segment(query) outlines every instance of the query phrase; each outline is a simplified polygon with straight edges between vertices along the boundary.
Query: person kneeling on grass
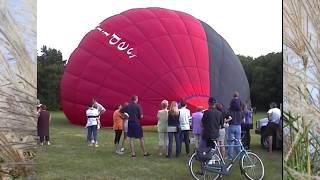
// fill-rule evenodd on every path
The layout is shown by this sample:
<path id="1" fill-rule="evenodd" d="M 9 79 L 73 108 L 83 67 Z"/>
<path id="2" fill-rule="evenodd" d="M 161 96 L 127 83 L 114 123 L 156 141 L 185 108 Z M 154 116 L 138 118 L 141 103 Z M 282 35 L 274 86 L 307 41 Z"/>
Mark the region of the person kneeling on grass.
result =
<path id="1" fill-rule="evenodd" d="M 113 114 L 113 129 L 115 132 L 115 137 L 114 141 L 115 147 L 115 153 L 118 154 L 124 154 L 121 151 L 119 143 L 122 134 L 123 126 L 123 115 L 120 111 L 122 107 L 121 105 L 117 105 L 116 108 L 116 109 Z"/>
<path id="2" fill-rule="evenodd" d="M 87 138 L 88 145 L 90 146 L 95 145 L 93 146 L 98 147 L 97 140 L 97 128 L 98 124 L 99 112 L 96 108 L 96 106 L 93 102 L 92 104 L 90 104 L 88 109 L 86 111 L 87 122 L 86 127 L 88 129 Z"/>
<path id="3" fill-rule="evenodd" d="M 140 122 L 143 117 L 141 107 L 138 103 L 138 96 L 132 96 L 131 99 L 131 103 L 120 111 L 123 113 L 127 113 L 129 115 L 128 126 L 128 132 L 127 136 L 129 137 L 131 153 L 132 158 L 136 157 L 133 139 L 139 139 L 140 141 L 141 148 L 144 156 L 150 156 L 150 155 L 146 150 L 144 141 L 142 128 Z"/>

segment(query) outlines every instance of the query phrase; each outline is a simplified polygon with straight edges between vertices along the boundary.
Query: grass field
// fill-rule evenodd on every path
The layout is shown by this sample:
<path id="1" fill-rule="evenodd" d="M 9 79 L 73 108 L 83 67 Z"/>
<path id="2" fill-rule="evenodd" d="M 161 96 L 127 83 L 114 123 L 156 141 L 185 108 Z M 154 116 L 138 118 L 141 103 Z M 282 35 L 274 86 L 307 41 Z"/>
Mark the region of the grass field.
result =
<path id="1" fill-rule="evenodd" d="M 100 129 L 98 139 L 100 146 L 95 149 L 86 145 L 86 129 L 82 127 L 76 126 L 69 124 L 62 112 L 54 112 L 52 122 L 50 129 L 51 146 L 47 146 L 39 147 L 36 162 L 38 179 L 98 179 L 177 179 L 191 179 L 187 165 L 184 147 L 180 158 L 167 159 L 157 155 L 157 148 L 158 136 L 156 132 L 152 132 L 153 128 L 147 127 L 144 134 L 147 150 L 153 155 L 144 159 L 142 155 L 138 141 L 135 143 L 137 158 L 132 160 L 129 152 L 120 156 L 113 153 L 114 147 L 113 143 L 114 133 L 111 129 Z M 268 180 L 282 179 L 282 152 L 276 151 L 272 154 L 268 153 L 260 147 L 260 136 L 254 134 L 254 130 L 251 131 L 251 150 L 259 155 L 263 161 L 265 166 L 265 179 Z M 238 162 L 229 176 L 223 177 L 223 179 L 246 179 L 240 173 Z M 254 120 L 263 117 L 265 113 L 258 113 L 254 116 Z"/>

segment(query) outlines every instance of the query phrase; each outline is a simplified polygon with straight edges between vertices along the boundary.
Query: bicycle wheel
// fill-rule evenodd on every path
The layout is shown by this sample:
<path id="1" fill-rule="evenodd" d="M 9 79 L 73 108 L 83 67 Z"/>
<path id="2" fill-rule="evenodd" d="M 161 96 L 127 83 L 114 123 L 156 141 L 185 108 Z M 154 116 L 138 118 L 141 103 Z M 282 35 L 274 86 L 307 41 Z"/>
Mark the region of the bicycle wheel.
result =
<path id="1" fill-rule="evenodd" d="M 190 157 L 188 165 L 190 172 L 193 178 L 197 180 L 215 180 L 219 178 L 219 174 L 215 173 L 212 172 L 205 169 L 205 163 L 200 161 L 196 159 L 196 153 L 195 153 Z"/>
<path id="2" fill-rule="evenodd" d="M 259 156 L 251 152 L 247 152 L 247 154 L 244 154 L 241 159 L 241 162 L 240 167 L 242 171 L 247 178 L 251 180 L 261 180 L 264 176 L 264 167 L 263 163 L 259 157 Z"/>

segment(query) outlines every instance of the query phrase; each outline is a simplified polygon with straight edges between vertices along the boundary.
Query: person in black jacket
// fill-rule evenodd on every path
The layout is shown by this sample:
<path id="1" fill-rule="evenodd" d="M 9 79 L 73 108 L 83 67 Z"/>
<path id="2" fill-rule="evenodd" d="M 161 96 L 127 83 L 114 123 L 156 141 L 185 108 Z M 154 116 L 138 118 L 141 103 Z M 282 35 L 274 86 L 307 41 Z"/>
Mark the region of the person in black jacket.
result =
<path id="1" fill-rule="evenodd" d="M 211 97 L 210 97 L 208 101 L 209 106 L 208 110 L 205 111 L 202 118 L 203 132 L 202 139 L 207 143 L 207 147 L 211 147 L 214 148 L 214 141 L 218 139 L 219 137 L 219 131 L 221 127 L 221 124 L 223 124 L 223 116 L 221 112 L 216 109 L 215 105 L 216 101 L 215 98 Z"/>

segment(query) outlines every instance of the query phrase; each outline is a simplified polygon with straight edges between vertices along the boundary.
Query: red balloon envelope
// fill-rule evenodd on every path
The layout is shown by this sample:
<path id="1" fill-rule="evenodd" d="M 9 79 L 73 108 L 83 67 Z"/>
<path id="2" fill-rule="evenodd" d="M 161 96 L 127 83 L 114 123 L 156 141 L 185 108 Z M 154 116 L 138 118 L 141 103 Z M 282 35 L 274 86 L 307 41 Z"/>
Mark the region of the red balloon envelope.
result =
<path id="1" fill-rule="evenodd" d="M 186 13 L 159 8 L 142 8 L 140 9 L 132 9 L 106 19 L 84 37 L 72 54 L 65 69 L 60 88 L 61 104 L 63 110 L 69 121 L 74 124 L 84 125 L 86 121 L 85 112 L 93 97 L 108 109 L 102 116 L 101 121 L 103 126 L 112 126 L 112 116 L 115 104 L 121 104 L 128 101 L 132 95 L 138 95 L 140 103 L 143 109 L 144 119 L 140 122 L 144 125 L 153 125 L 157 123 L 156 114 L 160 107 L 161 100 L 178 101 L 182 99 L 186 100 L 191 109 L 200 105 L 207 107 L 208 96 L 212 96 L 227 106 L 234 91 L 238 91 L 243 101 L 250 99 L 248 82 L 240 62 L 226 41 L 207 24 Z"/>

